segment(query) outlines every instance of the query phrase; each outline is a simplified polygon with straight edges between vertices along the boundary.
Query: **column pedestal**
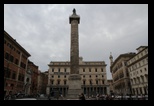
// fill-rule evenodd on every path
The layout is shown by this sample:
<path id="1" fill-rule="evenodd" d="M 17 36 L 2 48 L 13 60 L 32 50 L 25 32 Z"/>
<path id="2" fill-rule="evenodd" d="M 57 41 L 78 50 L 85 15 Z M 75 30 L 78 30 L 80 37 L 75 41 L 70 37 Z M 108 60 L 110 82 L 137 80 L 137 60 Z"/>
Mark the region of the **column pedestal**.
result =
<path id="1" fill-rule="evenodd" d="M 78 74 L 70 74 L 69 78 L 68 79 L 68 83 L 69 87 L 67 95 L 68 100 L 69 99 L 78 99 L 79 98 L 79 94 L 82 93 L 81 84 L 81 76 Z"/>

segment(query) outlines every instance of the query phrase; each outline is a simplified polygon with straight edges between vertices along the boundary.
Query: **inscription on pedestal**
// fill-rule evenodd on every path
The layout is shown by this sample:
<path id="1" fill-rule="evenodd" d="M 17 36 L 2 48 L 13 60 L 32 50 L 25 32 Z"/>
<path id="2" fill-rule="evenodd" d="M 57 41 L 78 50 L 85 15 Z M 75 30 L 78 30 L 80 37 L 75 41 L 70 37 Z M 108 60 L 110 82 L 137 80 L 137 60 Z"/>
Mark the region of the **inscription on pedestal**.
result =
<path id="1" fill-rule="evenodd" d="M 70 75 L 68 79 L 71 80 L 81 80 L 81 76 L 79 75 Z"/>

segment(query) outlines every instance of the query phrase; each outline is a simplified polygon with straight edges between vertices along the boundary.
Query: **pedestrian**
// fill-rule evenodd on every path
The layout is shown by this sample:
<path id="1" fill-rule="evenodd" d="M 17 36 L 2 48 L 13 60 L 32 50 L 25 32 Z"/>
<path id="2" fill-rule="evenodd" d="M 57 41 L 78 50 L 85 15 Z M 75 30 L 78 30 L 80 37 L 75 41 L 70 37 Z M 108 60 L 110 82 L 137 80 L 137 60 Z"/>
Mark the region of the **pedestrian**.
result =
<path id="1" fill-rule="evenodd" d="M 100 94 L 97 94 L 96 97 L 97 100 L 99 100 L 100 96 Z"/>
<path id="2" fill-rule="evenodd" d="M 50 95 L 49 93 L 48 98 L 48 100 L 51 100 Z"/>
<path id="3" fill-rule="evenodd" d="M 5 100 L 11 100 L 11 95 L 9 94 L 5 96 Z"/>
<path id="4" fill-rule="evenodd" d="M 63 101 L 64 98 L 62 94 L 61 93 L 61 98 Z"/>
<path id="5" fill-rule="evenodd" d="M 82 92 L 79 96 L 79 100 L 85 100 L 85 97 L 83 93 Z"/>

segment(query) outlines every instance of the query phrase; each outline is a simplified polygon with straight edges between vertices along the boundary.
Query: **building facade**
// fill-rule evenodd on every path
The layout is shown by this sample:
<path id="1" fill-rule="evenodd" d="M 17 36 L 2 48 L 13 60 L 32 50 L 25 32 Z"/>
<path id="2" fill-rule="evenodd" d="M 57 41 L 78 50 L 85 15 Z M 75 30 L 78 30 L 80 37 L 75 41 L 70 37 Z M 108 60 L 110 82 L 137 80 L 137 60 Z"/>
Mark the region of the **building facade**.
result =
<path id="1" fill-rule="evenodd" d="M 18 42 L 14 39 L 5 31 L 4 32 L 4 96 L 10 94 L 12 94 L 20 92 L 24 93 L 25 79 L 26 69 L 27 71 L 28 58 L 30 55 Z"/>
<path id="2" fill-rule="evenodd" d="M 96 95 L 97 93 L 104 94 L 109 94 L 109 85 L 107 84 L 107 80 L 106 65 L 104 61 L 83 61 L 82 57 L 80 57 L 79 60 L 79 73 L 81 76 L 81 87 L 84 94 L 86 94 L 86 96 Z M 55 89 L 58 89 L 61 94 L 63 94 L 64 98 L 67 94 L 68 88 L 68 77 L 70 73 L 70 63 L 69 61 L 63 62 L 55 62 L 51 61 L 49 65 L 48 75 L 48 79 L 47 94 L 50 94 L 51 91 Z"/>
<path id="3" fill-rule="evenodd" d="M 143 94 L 147 95 L 148 93 L 148 46 L 141 46 L 136 49 L 137 50 L 137 54 L 129 60 L 128 60 L 127 64 L 129 72 L 130 79 L 131 85 L 131 93 L 135 95 L 139 95 Z"/>
<path id="4" fill-rule="evenodd" d="M 129 74 L 127 66 L 127 61 L 134 56 L 135 56 L 136 53 L 125 53 L 127 54 L 122 54 L 117 57 L 115 61 L 111 60 L 112 61 L 111 63 L 110 70 L 112 75 L 113 81 L 113 90 L 115 91 L 113 91 L 115 94 L 126 95 L 131 93 L 131 89 L 129 77 Z M 110 59 L 112 59 L 111 57 L 113 56 L 110 56 Z"/>
<path id="5" fill-rule="evenodd" d="M 48 71 L 44 72 L 39 71 L 38 82 L 38 93 L 41 94 L 46 94 L 46 89 L 48 82 Z"/>
<path id="6" fill-rule="evenodd" d="M 34 63 L 29 60 L 28 63 L 28 68 L 31 72 L 31 80 L 30 93 L 31 95 L 35 95 L 38 94 L 38 79 L 39 71 L 38 66 L 34 64 Z"/>

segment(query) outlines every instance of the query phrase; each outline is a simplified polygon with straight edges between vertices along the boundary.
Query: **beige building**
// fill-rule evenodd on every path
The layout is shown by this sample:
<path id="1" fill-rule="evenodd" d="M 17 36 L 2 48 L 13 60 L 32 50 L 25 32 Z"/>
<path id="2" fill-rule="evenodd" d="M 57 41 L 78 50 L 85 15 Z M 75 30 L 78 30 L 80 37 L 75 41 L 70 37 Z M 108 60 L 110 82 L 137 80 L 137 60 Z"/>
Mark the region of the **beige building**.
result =
<path id="1" fill-rule="evenodd" d="M 133 94 L 137 95 L 144 94 L 148 94 L 148 46 L 141 46 L 136 49 L 137 50 L 137 54 L 128 61 L 127 63 L 129 71 L 131 86 L 132 95 Z"/>
<path id="2" fill-rule="evenodd" d="M 105 94 L 109 94 L 109 85 L 107 84 L 107 80 L 106 65 L 104 61 L 83 61 L 82 57 L 80 57 L 79 60 L 79 73 L 81 76 L 81 86 L 84 94 L 86 94 L 86 96 L 96 95 L 98 93 Z M 57 62 L 53 62 L 51 61 L 49 65 L 48 76 L 48 83 L 46 91 L 47 94 L 50 94 L 52 90 L 57 89 L 62 93 L 64 97 L 67 95 L 68 87 L 68 79 L 70 72 L 70 62 L 68 61 L 61 62 L 63 61 Z"/>
<path id="3" fill-rule="evenodd" d="M 113 80 L 113 84 L 114 92 L 115 94 L 126 95 L 131 93 L 129 75 L 127 67 L 127 62 L 131 57 L 135 56 L 136 53 L 125 53 L 127 54 L 122 54 L 117 57 L 115 61 L 111 60 L 114 58 L 110 55 L 110 59 L 111 63 L 110 69 L 112 76 Z"/>

